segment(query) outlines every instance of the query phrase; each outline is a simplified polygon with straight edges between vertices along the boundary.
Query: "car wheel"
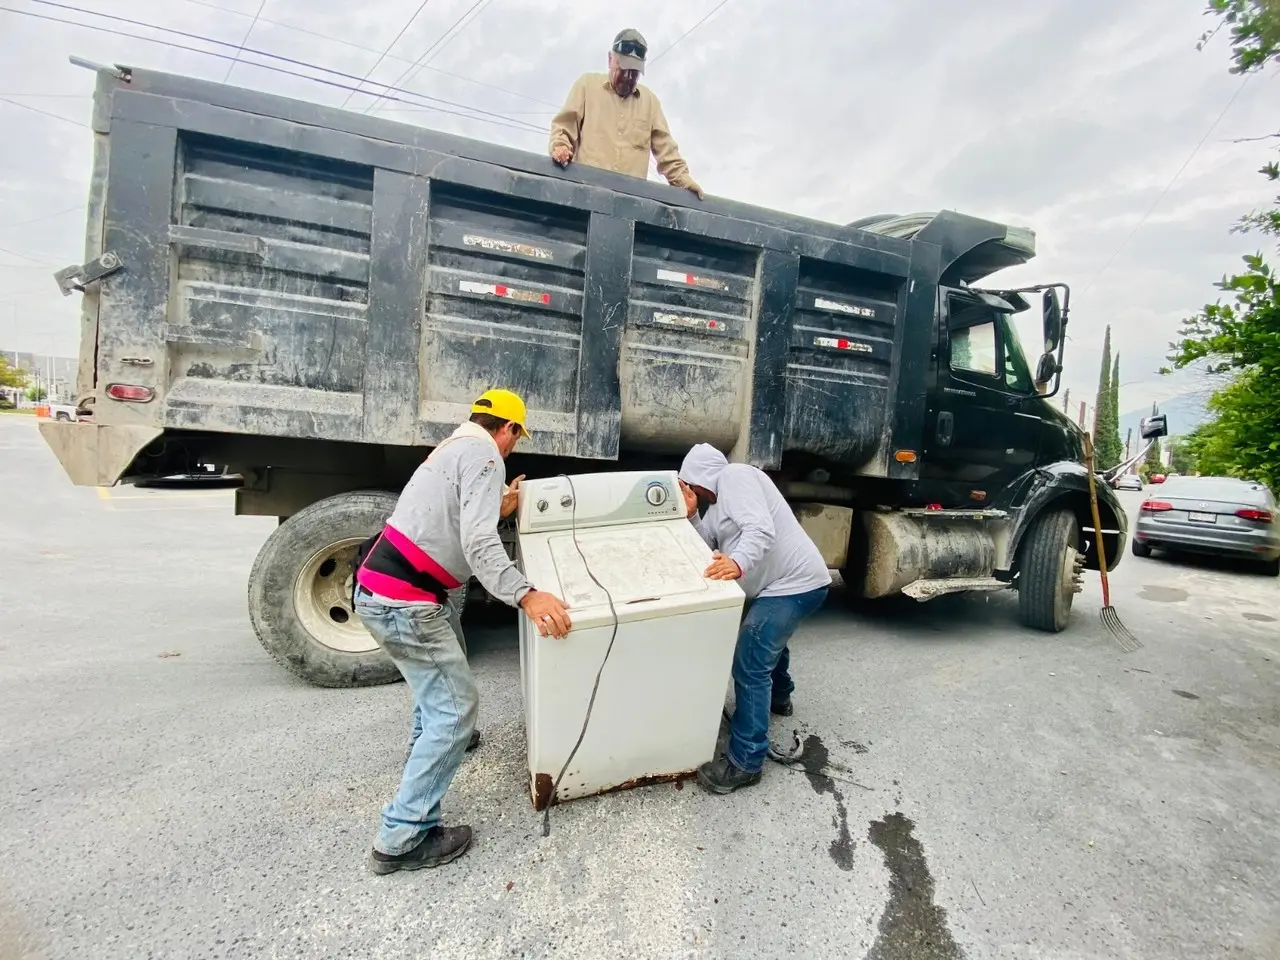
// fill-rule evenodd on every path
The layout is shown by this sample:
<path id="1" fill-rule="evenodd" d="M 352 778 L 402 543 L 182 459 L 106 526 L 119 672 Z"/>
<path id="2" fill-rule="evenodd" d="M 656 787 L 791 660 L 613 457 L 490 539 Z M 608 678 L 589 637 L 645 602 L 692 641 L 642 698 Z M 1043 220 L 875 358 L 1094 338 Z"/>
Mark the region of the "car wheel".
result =
<path id="1" fill-rule="evenodd" d="M 1152 548 L 1148 545 L 1134 538 L 1131 542 L 1131 552 L 1133 556 L 1141 558 L 1149 558 L 1152 554 Z"/>
<path id="2" fill-rule="evenodd" d="M 1263 564 L 1263 570 L 1266 575 L 1273 577 L 1280 577 L 1280 556 Z"/>

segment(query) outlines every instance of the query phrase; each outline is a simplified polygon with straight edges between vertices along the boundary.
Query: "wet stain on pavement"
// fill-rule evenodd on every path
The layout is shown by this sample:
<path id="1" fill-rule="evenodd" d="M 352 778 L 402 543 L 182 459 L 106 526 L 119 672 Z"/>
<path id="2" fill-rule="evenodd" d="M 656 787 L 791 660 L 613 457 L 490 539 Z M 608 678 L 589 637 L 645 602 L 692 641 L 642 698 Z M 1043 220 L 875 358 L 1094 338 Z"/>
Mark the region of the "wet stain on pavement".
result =
<path id="1" fill-rule="evenodd" d="M 868 753 L 868 746 L 858 741 L 841 741 L 842 746 L 852 750 L 857 754 L 862 755 Z"/>
<path id="2" fill-rule="evenodd" d="M 1200 700 L 1199 696 L 1193 693 L 1183 690 L 1176 689 L 1172 691 L 1175 695 L 1188 700 Z"/>
<path id="3" fill-rule="evenodd" d="M 1141 598 L 1156 602 L 1173 603 L 1186 601 L 1190 595 L 1184 589 L 1154 585 L 1144 585 L 1140 594 Z"/>
<path id="4" fill-rule="evenodd" d="M 878 936 L 864 960 L 963 960 L 965 955 L 950 933 L 945 909 L 934 903 L 935 887 L 921 844 L 913 835 L 914 823 L 901 813 L 893 813 L 869 824 L 868 839 L 882 851 L 886 869 L 890 875 L 890 896 L 879 921 Z"/>
<path id="5" fill-rule="evenodd" d="M 1251 612 L 1247 612 L 1243 614 L 1245 619 L 1257 622 L 1263 622 L 1265 623 L 1276 622 L 1276 618 L 1266 614 Z"/>
<path id="6" fill-rule="evenodd" d="M 831 793 L 835 802 L 836 811 L 832 821 L 838 834 L 828 847 L 829 855 L 838 868 L 844 871 L 852 871 L 855 845 L 850 834 L 844 796 L 834 779 L 825 772 L 831 766 L 827 747 L 817 735 L 809 734 L 805 741 L 799 762 L 811 786 L 817 794 Z"/>

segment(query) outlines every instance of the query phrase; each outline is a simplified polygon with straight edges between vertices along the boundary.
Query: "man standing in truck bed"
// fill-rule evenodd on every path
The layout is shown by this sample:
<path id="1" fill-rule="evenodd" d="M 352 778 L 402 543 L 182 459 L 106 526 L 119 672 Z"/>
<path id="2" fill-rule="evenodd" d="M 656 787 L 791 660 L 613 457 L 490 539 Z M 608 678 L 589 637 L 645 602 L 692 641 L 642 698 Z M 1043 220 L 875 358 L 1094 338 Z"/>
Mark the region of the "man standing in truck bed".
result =
<path id="1" fill-rule="evenodd" d="M 402 492 L 388 523 L 357 569 L 356 613 L 408 682 L 415 704 L 415 737 L 396 797 L 382 810 L 382 826 L 368 863 L 375 874 L 439 866 L 459 857 L 472 841 L 470 826 L 441 826 L 441 802 L 460 764 L 474 729 L 479 695 L 451 616 L 447 592 L 459 588 L 473 573 L 492 596 L 522 609 L 543 635 L 564 636 L 572 625 L 560 599 L 532 587 L 508 556 L 496 528 L 504 500 L 504 462 L 526 431 L 526 406 L 518 395 L 506 390 L 488 390 L 472 404 L 471 416 L 420 465 Z"/>
<path id="2" fill-rule="evenodd" d="M 639 85 L 639 77 L 644 71 L 648 47 L 642 35 L 632 28 L 619 32 L 608 55 L 608 74 L 588 73 L 576 80 L 563 107 L 552 122 L 549 149 L 554 161 L 564 167 L 572 161 L 643 179 L 647 177 L 650 151 L 654 155 L 658 171 L 671 185 L 688 189 L 702 200 L 704 192 L 692 178 L 671 133 L 658 98 L 647 88 Z"/>

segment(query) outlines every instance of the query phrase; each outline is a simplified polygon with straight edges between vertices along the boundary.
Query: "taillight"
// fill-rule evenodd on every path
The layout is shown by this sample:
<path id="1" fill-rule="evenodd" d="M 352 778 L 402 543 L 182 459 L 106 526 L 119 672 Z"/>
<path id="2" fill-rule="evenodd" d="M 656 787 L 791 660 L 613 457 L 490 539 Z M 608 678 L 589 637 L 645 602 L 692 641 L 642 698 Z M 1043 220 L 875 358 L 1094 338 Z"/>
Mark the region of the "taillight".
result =
<path id="1" fill-rule="evenodd" d="M 137 385 L 121 384 L 117 383 L 108 385 L 105 392 L 109 398 L 119 401 L 136 402 L 150 402 L 154 397 L 154 390 L 148 387 Z"/>
<path id="2" fill-rule="evenodd" d="M 1172 505 L 1167 502 L 1155 500 L 1148 500 L 1143 502 L 1140 508 L 1140 512 L 1158 512 L 1169 511 L 1173 509 Z"/>
<path id="3" fill-rule="evenodd" d="M 1249 508 L 1237 510 L 1235 515 L 1240 518 L 1265 523 L 1272 523 L 1274 518 L 1271 511 Z"/>

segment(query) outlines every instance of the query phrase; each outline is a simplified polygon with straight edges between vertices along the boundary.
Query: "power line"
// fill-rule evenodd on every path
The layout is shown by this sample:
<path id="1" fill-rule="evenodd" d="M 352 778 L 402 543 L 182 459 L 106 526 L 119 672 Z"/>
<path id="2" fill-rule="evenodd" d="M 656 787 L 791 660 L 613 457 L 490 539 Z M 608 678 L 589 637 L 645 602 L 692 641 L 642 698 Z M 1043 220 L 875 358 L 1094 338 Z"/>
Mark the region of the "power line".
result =
<path id="1" fill-rule="evenodd" d="M 686 31 L 672 43 L 648 61 L 651 64 L 667 54 L 716 13 L 730 2 L 730 0 L 721 0 L 721 2 Z"/>
<path id="2" fill-rule="evenodd" d="M 483 12 L 483 8 L 488 6 L 493 0 L 477 0 L 435 41 L 425 50 L 409 68 L 397 78 L 392 86 L 397 87 L 405 86 L 425 68 L 427 62 L 450 42 L 463 32 Z M 362 112 L 369 113 L 385 98 L 378 96 Z M 473 13 L 474 17 L 454 33 L 455 29 Z"/>
<path id="3" fill-rule="evenodd" d="M 1087 294 L 1106 271 L 1110 268 L 1127 245 L 1159 205 L 1203 146 L 1239 96 L 1254 74 L 1247 74 L 1244 80 L 1237 88 L 1231 97 L 1182 164 L 1141 218 L 1083 290 L 1080 296 Z"/>
<path id="4" fill-rule="evenodd" d="M 20 92 L 4 92 L 1 96 L 29 99 L 41 98 L 42 99 L 92 99 L 91 95 L 81 94 L 30 93 Z"/>
<path id="5" fill-rule="evenodd" d="M 282 29 L 340 45 L 367 53 L 381 54 L 380 49 L 280 21 L 260 16 L 259 23 L 271 25 Z M 558 108 L 558 104 L 518 91 L 496 85 L 432 66 L 425 66 L 424 69 L 454 79 L 549 107 Z M 237 16 L 249 18 L 251 14 L 218 5 L 207 0 L 182 0 L 186 3 Z M 388 52 L 385 55 L 385 60 L 411 64 L 416 61 Z"/>
<path id="6" fill-rule="evenodd" d="M 80 121 L 70 118 L 26 104 L 20 102 L 0 95 L 0 101 L 26 110 L 62 121 L 82 128 L 89 129 L 88 125 Z M 0 8 L 0 10 L 4 10 L 8 8 Z"/>
<path id="7" fill-rule="evenodd" d="M 408 19 L 381 53 L 378 58 L 357 86 L 357 92 L 363 85 L 364 81 L 368 79 L 376 70 L 387 56 L 390 51 L 400 39 L 426 7 L 430 0 L 423 0 L 412 16 Z M 345 108 L 354 95 L 354 91 L 346 97 L 341 106 Z"/>
<path id="8" fill-rule="evenodd" d="M 52 219 L 59 216 L 62 216 L 73 211 L 83 211 L 85 206 L 82 202 L 75 205 L 56 212 L 44 215 L 35 218 L 8 224 L 0 224 L 0 230 L 8 230 L 17 228 Z"/>
<path id="9" fill-rule="evenodd" d="M 37 265 L 54 269 L 60 269 L 60 267 L 55 265 L 48 261 L 44 261 L 20 252 L 0 247 L 0 253 L 5 254 L 25 260 Z"/>
<path id="10" fill-rule="evenodd" d="M 31 0 L 35 3 L 154 30 L 217 46 L 237 49 L 238 53 L 252 54 L 317 71 L 353 81 L 362 81 L 359 77 L 316 64 L 150 23 L 93 11 L 48 0 Z M 416 98 L 409 100 L 383 93 L 386 99 L 426 108 L 438 112 L 542 134 L 542 128 L 507 115 L 440 98 L 392 87 L 377 81 L 369 81 L 380 87 L 389 88 Z M 61 24 L 81 27 L 102 34 L 121 36 L 220 59 L 239 59 L 226 54 L 161 39 L 8 7 L 0 6 L 0 10 Z M 256 67 L 308 80 L 347 91 L 358 92 L 358 87 L 264 63 L 251 63 Z M 463 113 L 429 105 L 437 103 L 473 112 Z M 15 101 L 16 105 L 39 111 Z"/>
<path id="11" fill-rule="evenodd" d="M 228 67 L 226 74 L 223 79 L 223 83 L 228 82 L 234 68 L 239 62 L 240 53 L 249 39 L 258 22 L 258 20 L 268 0 L 260 0 L 259 6 L 239 46 L 240 48 L 232 62 Z"/>

